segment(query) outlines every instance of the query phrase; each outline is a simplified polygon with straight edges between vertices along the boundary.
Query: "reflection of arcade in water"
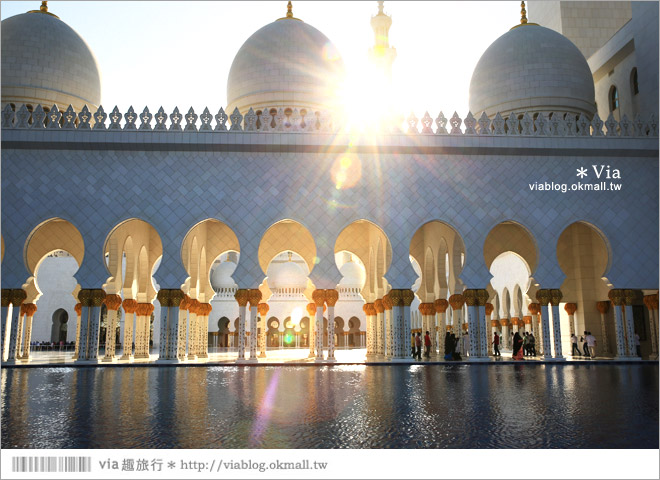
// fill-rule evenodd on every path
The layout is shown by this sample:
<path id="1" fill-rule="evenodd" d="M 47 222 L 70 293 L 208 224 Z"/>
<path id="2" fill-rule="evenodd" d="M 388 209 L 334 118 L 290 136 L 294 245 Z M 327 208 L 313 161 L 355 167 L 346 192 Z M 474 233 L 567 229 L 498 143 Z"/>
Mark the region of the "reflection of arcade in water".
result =
<path id="1" fill-rule="evenodd" d="M 313 337 L 310 333 L 310 320 L 306 315 L 297 322 L 292 321 L 290 316 L 285 318 L 282 329 L 280 329 L 280 320 L 275 317 L 270 317 L 267 322 L 267 330 L 265 338 L 267 350 L 274 349 L 310 348 L 310 341 Z M 335 332 L 334 337 L 336 349 L 365 348 L 365 332 L 360 330 L 361 322 L 356 316 L 348 320 L 348 330 L 345 331 L 343 318 L 335 316 Z M 208 339 L 209 352 L 233 351 L 238 348 L 238 319 L 234 320 L 234 331 L 229 330 L 230 320 L 223 316 L 218 322 L 218 332 L 209 332 Z M 324 317 L 324 333 L 323 346 L 328 349 L 327 318 Z M 261 325 L 259 325 L 257 335 L 261 336 Z M 246 345 L 249 340 L 246 335 Z"/>

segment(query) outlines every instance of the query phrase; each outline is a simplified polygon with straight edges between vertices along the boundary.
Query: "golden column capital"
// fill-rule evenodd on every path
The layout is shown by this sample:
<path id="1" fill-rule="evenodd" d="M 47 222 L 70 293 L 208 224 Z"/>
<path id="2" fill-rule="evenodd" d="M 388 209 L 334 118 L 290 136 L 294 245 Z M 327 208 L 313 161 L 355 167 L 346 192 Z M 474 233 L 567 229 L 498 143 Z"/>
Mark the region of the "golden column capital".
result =
<path id="1" fill-rule="evenodd" d="M 258 289 L 250 289 L 248 292 L 248 300 L 250 304 L 251 307 L 257 307 L 260 302 L 262 298 L 262 294 L 260 290 Z"/>
<path id="2" fill-rule="evenodd" d="M 196 299 L 190 299 L 188 303 L 188 311 L 193 314 L 198 314 L 199 312 L 199 306 L 202 304 Z"/>
<path id="3" fill-rule="evenodd" d="M 259 303 L 257 306 L 258 311 L 259 315 L 264 316 L 268 313 L 269 309 L 269 305 L 266 303 Z"/>
<path id="4" fill-rule="evenodd" d="M 404 306 L 409 306 L 411 305 L 413 301 L 415 296 L 413 291 L 410 289 L 404 289 L 400 292 L 402 292 L 402 299 Z"/>
<path id="5" fill-rule="evenodd" d="M 501 318 L 500 321 L 501 326 L 506 327 L 504 326 L 509 326 L 510 322 L 509 319 L 505 318 Z"/>
<path id="6" fill-rule="evenodd" d="M 167 307 L 171 306 L 170 303 L 170 290 L 168 289 L 160 289 L 157 294 L 157 299 L 162 307 Z"/>
<path id="7" fill-rule="evenodd" d="M 551 299 L 551 293 L 549 289 L 539 289 L 536 293 L 536 298 L 539 302 L 539 306 L 546 306 L 550 303 Z"/>
<path id="8" fill-rule="evenodd" d="M 571 316 L 576 312 L 577 308 L 577 304 L 573 303 L 566 303 L 564 308 L 568 315 Z"/>
<path id="9" fill-rule="evenodd" d="M 474 306 L 478 305 L 477 289 L 466 289 L 463 293 L 463 295 L 465 302 L 468 306 Z"/>
<path id="10" fill-rule="evenodd" d="M 122 304 L 122 300 L 120 296 L 116 294 L 107 294 L 103 302 L 106 306 L 108 310 L 118 311 Z"/>
<path id="11" fill-rule="evenodd" d="M 484 306 L 486 305 L 488 301 L 489 295 L 488 291 L 485 289 L 476 289 L 476 293 L 478 305 L 480 306 Z"/>
<path id="12" fill-rule="evenodd" d="M 388 294 L 392 306 L 401 306 L 403 300 L 402 291 L 398 289 L 392 289 Z"/>
<path id="13" fill-rule="evenodd" d="M 102 305 L 106 295 L 105 291 L 101 289 L 81 289 L 78 294 L 78 298 L 81 303 L 86 306 L 98 307 Z"/>
<path id="14" fill-rule="evenodd" d="M 312 298 L 317 307 L 319 307 L 324 306 L 325 302 L 325 290 L 321 289 L 317 289 L 312 292 Z"/>
<path id="15" fill-rule="evenodd" d="M 211 313 L 212 309 L 212 305 L 209 303 L 200 303 L 198 307 L 198 312 L 197 310 L 198 315 L 204 316 L 208 316 Z"/>
<path id="16" fill-rule="evenodd" d="M 1 306 L 4 307 L 8 307 L 11 302 L 11 289 L 1 289 Z"/>
<path id="17" fill-rule="evenodd" d="M 11 289 L 10 300 L 11 298 L 10 303 L 12 303 L 16 307 L 21 305 L 27 297 L 27 293 L 22 289 Z"/>
<path id="18" fill-rule="evenodd" d="M 235 294 L 235 298 L 239 305 L 239 306 L 244 307 L 247 305 L 249 298 L 249 290 L 247 289 L 238 289 Z"/>
<path id="19" fill-rule="evenodd" d="M 82 312 L 82 305 L 81 303 L 77 303 L 74 308 L 74 311 L 75 309 L 77 315 L 80 316 Z"/>
<path id="20" fill-rule="evenodd" d="M 626 305 L 633 305 L 636 295 L 637 291 L 629 289 L 625 289 L 624 292 L 624 300 Z"/>
<path id="21" fill-rule="evenodd" d="M 314 317 L 316 312 L 316 304 L 314 303 L 308 303 L 306 307 L 307 312 L 310 317 Z"/>
<path id="22" fill-rule="evenodd" d="M 325 301 L 329 307 L 334 307 L 339 298 L 339 294 L 337 290 L 335 289 L 326 289 L 325 292 Z"/>
<path id="23" fill-rule="evenodd" d="M 485 308 L 485 314 L 488 315 L 486 316 L 491 315 L 494 310 L 494 305 L 491 303 L 486 303 Z"/>
<path id="24" fill-rule="evenodd" d="M 448 301 L 451 306 L 453 310 L 460 310 L 463 306 L 465 302 L 465 297 L 461 294 L 454 294 L 449 297 Z"/>
<path id="25" fill-rule="evenodd" d="M 491 326 L 495 328 L 499 328 L 500 326 L 500 324 L 498 320 L 491 320 Z"/>
<path id="26" fill-rule="evenodd" d="M 138 303 L 136 311 L 137 316 L 148 316 L 152 314 L 154 310 L 154 305 L 150 303 Z"/>
<path id="27" fill-rule="evenodd" d="M 364 305 L 364 310 L 367 315 L 371 316 L 376 315 L 377 312 L 376 309 L 375 305 L 372 303 L 368 303 Z"/>
<path id="28" fill-rule="evenodd" d="M 600 301 L 596 302 L 596 307 L 599 312 L 599 313 L 603 314 L 607 313 L 609 309 L 610 303 L 609 301 Z"/>
<path id="29" fill-rule="evenodd" d="M 519 318 L 517 317 L 512 317 L 511 320 L 511 324 L 514 326 L 518 326 L 519 324 Z"/>
<path id="30" fill-rule="evenodd" d="M 532 323 L 532 317 L 530 316 L 524 316 L 523 319 L 524 324 L 528 325 Z"/>
<path id="31" fill-rule="evenodd" d="M 172 307 L 177 307 L 181 308 L 180 306 L 186 297 L 186 296 L 182 290 L 178 289 L 172 289 L 170 290 L 169 299 L 169 306 Z"/>
<path id="32" fill-rule="evenodd" d="M 438 299 L 434 301 L 434 306 L 437 313 L 445 313 L 449 305 L 448 301 L 445 299 Z"/>
<path id="33" fill-rule="evenodd" d="M 392 302 L 390 297 L 388 292 L 388 294 L 384 295 L 382 301 L 384 310 L 391 310 L 392 308 Z"/>
<path id="34" fill-rule="evenodd" d="M 550 302 L 552 306 L 557 306 L 560 304 L 562 297 L 563 299 L 563 294 L 560 289 L 551 289 L 550 292 Z"/>
<path id="35" fill-rule="evenodd" d="M 625 296 L 624 291 L 621 289 L 611 289 L 608 293 L 608 297 L 612 303 L 612 304 L 616 306 L 620 306 L 624 304 L 625 299 L 624 301 Z"/>
<path id="36" fill-rule="evenodd" d="M 533 315 L 538 315 L 540 311 L 540 304 L 538 303 L 530 303 L 528 306 L 528 312 Z"/>
<path id="37" fill-rule="evenodd" d="M 382 299 L 378 299 L 374 302 L 374 306 L 375 308 L 377 313 L 383 313 L 384 311 L 384 307 Z"/>
<path id="38" fill-rule="evenodd" d="M 37 308 L 36 304 L 32 303 L 23 303 L 21 306 L 21 313 L 25 313 L 28 317 L 32 317 L 37 310 Z"/>
<path id="39" fill-rule="evenodd" d="M 133 299 L 126 299 L 122 302 L 122 306 L 125 312 L 129 314 L 135 313 L 138 305 L 137 301 Z"/>

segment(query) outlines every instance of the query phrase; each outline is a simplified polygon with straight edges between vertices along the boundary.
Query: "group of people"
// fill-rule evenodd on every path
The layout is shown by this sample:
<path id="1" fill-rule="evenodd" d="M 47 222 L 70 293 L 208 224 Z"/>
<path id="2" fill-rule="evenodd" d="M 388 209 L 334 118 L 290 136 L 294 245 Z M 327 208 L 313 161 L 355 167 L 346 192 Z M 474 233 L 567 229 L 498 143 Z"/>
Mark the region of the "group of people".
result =
<path id="1" fill-rule="evenodd" d="M 580 337 L 579 342 L 583 345 L 583 349 L 582 353 L 578 347 L 578 339 L 575 333 L 571 334 L 571 340 L 572 350 L 571 355 L 574 356 L 577 351 L 577 356 L 584 356 L 590 358 L 594 358 L 597 344 L 596 339 L 591 333 L 590 331 L 584 331 L 584 335 Z"/>
<path id="2" fill-rule="evenodd" d="M 469 342 L 469 337 L 466 332 L 463 337 L 463 345 L 460 345 L 460 339 L 453 333 L 447 332 L 444 341 L 445 360 L 462 360 L 461 351 L 466 355 Z M 420 332 L 412 334 L 411 341 L 411 356 L 418 361 L 422 361 L 422 341 L 424 346 L 424 358 L 428 360 L 431 358 L 432 342 L 430 332 L 426 330 L 423 340 Z"/>
<path id="3" fill-rule="evenodd" d="M 536 356 L 535 338 L 532 332 L 524 332 L 522 337 L 518 331 L 514 333 L 512 341 L 512 358 L 515 360 L 522 360 L 526 356 Z M 501 353 L 499 349 L 501 338 L 501 336 L 495 331 L 492 343 L 495 357 L 501 357 Z"/>

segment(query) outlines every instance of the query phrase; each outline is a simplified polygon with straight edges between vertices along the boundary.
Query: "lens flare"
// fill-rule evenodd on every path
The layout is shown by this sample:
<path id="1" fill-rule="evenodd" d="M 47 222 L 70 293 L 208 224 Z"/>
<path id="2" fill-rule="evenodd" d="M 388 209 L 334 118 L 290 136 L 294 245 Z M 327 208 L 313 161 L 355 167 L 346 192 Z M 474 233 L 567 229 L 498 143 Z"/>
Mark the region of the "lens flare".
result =
<path id="1" fill-rule="evenodd" d="M 356 186 L 361 179 L 361 163 L 357 155 L 342 155 L 335 160 L 330 171 L 331 178 L 335 186 L 336 190 L 348 189 Z"/>
<path id="2" fill-rule="evenodd" d="M 299 325 L 302 318 L 303 313 L 301 307 L 295 307 L 292 311 L 291 313 L 290 320 L 293 325 Z"/>
<path id="3" fill-rule="evenodd" d="M 272 411 L 274 407 L 275 399 L 279 378 L 279 370 L 276 370 L 271 378 L 267 388 L 260 402 L 257 413 L 257 417 L 254 423 L 250 437 L 250 441 L 251 447 L 258 446 L 269 425 Z"/>

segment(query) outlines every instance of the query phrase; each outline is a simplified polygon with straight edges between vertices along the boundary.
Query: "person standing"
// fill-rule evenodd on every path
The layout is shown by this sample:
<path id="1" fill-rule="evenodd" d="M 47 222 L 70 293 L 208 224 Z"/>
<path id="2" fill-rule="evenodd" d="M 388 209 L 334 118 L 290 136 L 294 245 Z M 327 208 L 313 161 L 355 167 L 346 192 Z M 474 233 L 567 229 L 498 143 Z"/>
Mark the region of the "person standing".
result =
<path id="1" fill-rule="evenodd" d="M 499 350 L 499 343 L 500 341 L 499 336 L 497 332 L 495 332 L 493 342 L 492 341 L 494 352 L 494 356 L 499 357 L 497 356 L 501 357 L 501 354 Z"/>
<path id="2" fill-rule="evenodd" d="M 576 335 L 573 333 L 570 338 L 571 343 L 572 347 L 572 351 L 571 355 L 575 357 L 575 353 L 577 350 L 577 355 L 580 356 L 582 355 L 579 349 L 577 344 L 578 340 Z"/>
<path id="3" fill-rule="evenodd" d="M 415 357 L 416 357 L 418 361 L 421 361 L 421 346 L 422 342 L 421 338 L 421 334 L 419 331 L 417 334 L 416 332 L 415 345 L 416 349 L 415 353 Z"/>
<path id="4" fill-rule="evenodd" d="M 636 350 L 637 356 L 641 358 L 642 357 L 641 350 L 640 336 L 636 333 L 634 335 Z"/>
<path id="5" fill-rule="evenodd" d="M 529 346 L 530 356 L 536 356 L 535 342 L 535 338 L 532 331 L 529 334 Z"/>
<path id="6" fill-rule="evenodd" d="M 431 353 L 431 347 L 432 345 L 429 331 L 426 331 L 424 338 L 424 342 L 425 352 L 424 356 L 428 359 L 430 359 Z"/>
<path id="7" fill-rule="evenodd" d="M 411 355 L 413 358 L 413 360 L 416 356 L 416 350 L 415 337 L 416 339 L 415 333 L 412 333 L 411 336 Z"/>
<path id="8" fill-rule="evenodd" d="M 523 345 L 523 340 L 519 333 L 520 332 L 515 332 L 513 340 L 513 351 L 512 358 L 515 360 L 524 360 L 522 347 Z"/>
<path id="9" fill-rule="evenodd" d="M 581 340 L 583 343 L 583 348 L 584 356 L 590 357 L 588 356 L 590 356 L 587 339 L 588 333 L 587 331 L 584 331 L 584 334 L 582 338 L 581 336 Z"/>
<path id="10" fill-rule="evenodd" d="M 523 354 L 524 356 L 528 356 L 529 354 L 529 343 L 528 332 L 524 332 L 523 335 Z"/>
<path id="11" fill-rule="evenodd" d="M 589 352 L 588 356 L 591 358 L 595 358 L 596 352 L 596 345 L 597 345 L 595 336 L 592 335 L 590 331 L 588 332 L 585 340 L 586 340 Z"/>

